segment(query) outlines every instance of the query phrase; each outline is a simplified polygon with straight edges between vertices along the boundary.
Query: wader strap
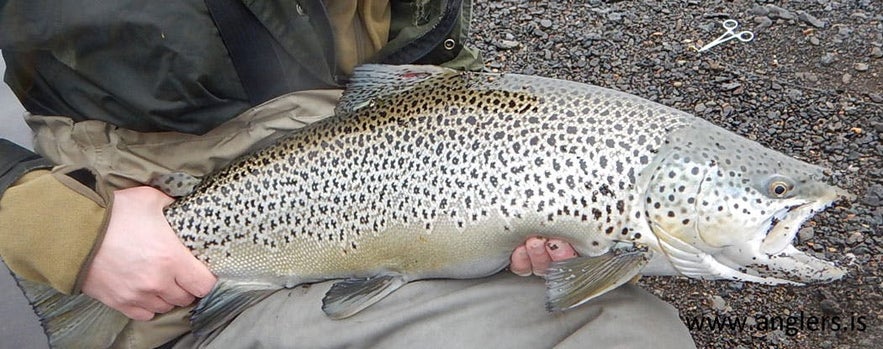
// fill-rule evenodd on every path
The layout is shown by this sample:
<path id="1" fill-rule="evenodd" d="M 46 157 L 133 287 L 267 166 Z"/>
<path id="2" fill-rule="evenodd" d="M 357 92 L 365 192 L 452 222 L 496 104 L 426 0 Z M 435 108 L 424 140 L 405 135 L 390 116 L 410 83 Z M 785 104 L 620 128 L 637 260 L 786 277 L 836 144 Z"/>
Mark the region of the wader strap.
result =
<path id="1" fill-rule="evenodd" d="M 51 168 L 52 164 L 41 156 L 5 139 L 0 139 L 0 197 L 5 191 L 5 190 L 26 173 L 33 170 L 40 169 Z"/>
<path id="2" fill-rule="evenodd" d="M 285 53 L 269 32 L 240 0 L 204 0 L 212 18 L 228 51 L 235 69 L 251 104 L 254 106 L 294 90 L 286 81 L 282 65 L 278 57 Z"/>

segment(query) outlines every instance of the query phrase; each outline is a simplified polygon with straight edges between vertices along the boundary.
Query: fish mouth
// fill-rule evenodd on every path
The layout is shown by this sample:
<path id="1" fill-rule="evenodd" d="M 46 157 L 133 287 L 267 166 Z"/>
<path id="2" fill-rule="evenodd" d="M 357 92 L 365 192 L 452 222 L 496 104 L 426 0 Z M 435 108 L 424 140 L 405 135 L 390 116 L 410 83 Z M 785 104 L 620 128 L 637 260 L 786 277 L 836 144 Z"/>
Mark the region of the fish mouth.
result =
<path id="1" fill-rule="evenodd" d="M 805 222 L 831 204 L 833 202 L 821 203 L 806 202 L 808 203 L 797 204 L 786 207 L 774 213 L 767 221 L 768 228 L 764 238 L 761 244 L 761 252 L 768 254 L 774 254 L 782 251 L 793 242 L 796 235 Z"/>
<path id="2" fill-rule="evenodd" d="M 758 234 L 758 238 L 718 247 L 704 246 L 688 242 L 668 232 L 661 226 L 656 224 L 652 225 L 659 246 L 670 262 L 680 274 L 693 278 L 704 279 L 720 279 L 753 282 L 770 285 L 784 284 L 799 285 L 830 282 L 841 278 L 847 273 L 832 263 L 809 255 L 797 249 L 792 243 L 801 226 L 809 219 L 835 202 L 840 195 L 824 195 L 819 200 L 807 201 L 798 201 L 776 212 L 762 225 L 763 229 Z M 839 194 L 841 191 L 830 191 Z"/>
<path id="3" fill-rule="evenodd" d="M 842 278 L 846 273 L 832 263 L 809 255 L 797 249 L 794 245 L 795 237 L 800 229 L 809 219 L 825 209 L 842 197 L 850 197 L 850 195 L 837 188 L 818 200 L 800 202 L 786 207 L 776 212 L 768 219 L 766 233 L 758 248 L 758 255 L 753 259 L 754 263 L 745 266 L 763 279 L 762 283 L 773 284 L 789 283 L 798 284 L 830 282 Z"/>

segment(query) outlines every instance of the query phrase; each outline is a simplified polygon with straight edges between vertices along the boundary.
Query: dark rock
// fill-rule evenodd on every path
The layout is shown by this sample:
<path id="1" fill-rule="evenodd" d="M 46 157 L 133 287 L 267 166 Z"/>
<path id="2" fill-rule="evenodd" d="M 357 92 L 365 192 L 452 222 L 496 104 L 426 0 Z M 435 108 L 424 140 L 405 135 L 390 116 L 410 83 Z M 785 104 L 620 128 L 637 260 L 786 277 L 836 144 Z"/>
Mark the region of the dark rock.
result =
<path id="1" fill-rule="evenodd" d="M 723 91 L 729 91 L 734 90 L 742 85 L 738 82 L 729 82 L 731 83 L 727 83 L 720 85 L 720 86 Z"/>
<path id="2" fill-rule="evenodd" d="M 795 14 L 792 12 L 782 8 L 774 5 L 769 4 L 764 6 L 769 12 L 768 17 L 775 19 L 777 18 L 787 20 L 791 20 L 797 18 Z"/>
<path id="3" fill-rule="evenodd" d="M 800 20 L 817 28 L 825 28 L 826 22 L 820 20 L 804 11 L 797 11 L 797 18 Z"/>
<path id="4" fill-rule="evenodd" d="M 495 46 L 498 48 L 505 50 L 516 48 L 521 45 L 518 41 L 510 40 L 504 40 L 506 39 L 495 42 Z"/>
<path id="5" fill-rule="evenodd" d="M 800 242 L 804 242 L 807 241 L 812 240 L 815 234 L 814 233 L 814 228 L 812 227 L 802 227 L 798 232 L 798 237 Z"/>
<path id="6" fill-rule="evenodd" d="M 820 303 L 820 307 L 823 312 L 831 314 L 832 313 L 837 313 L 839 312 L 839 308 L 835 302 L 829 299 L 825 299 Z"/>
<path id="7" fill-rule="evenodd" d="M 764 16 L 757 16 L 753 19 L 756 24 L 758 24 L 754 27 L 753 31 L 756 32 L 761 32 L 770 27 L 773 23 L 771 18 Z"/>
<path id="8" fill-rule="evenodd" d="M 748 9 L 748 14 L 754 15 L 757 16 L 766 16 L 770 12 L 766 7 L 758 5 L 756 5 L 749 10 Z"/>
<path id="9" fill-rule="evenodd" d="M 870 186 L 862 199 L 862 203 L 874 207 L 883 206 L 883 185 L 875 184 Z"/>

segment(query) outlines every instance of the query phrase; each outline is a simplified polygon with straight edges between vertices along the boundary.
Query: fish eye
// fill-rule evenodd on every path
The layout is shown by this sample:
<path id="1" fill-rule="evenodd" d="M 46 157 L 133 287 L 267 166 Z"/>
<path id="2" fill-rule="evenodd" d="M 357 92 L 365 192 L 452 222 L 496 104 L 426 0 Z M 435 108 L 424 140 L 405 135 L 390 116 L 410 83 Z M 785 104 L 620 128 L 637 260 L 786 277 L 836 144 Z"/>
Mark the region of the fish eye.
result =
<path id="1" fill-rule="evenodd" d="M 787 194 L 793 189 L 793 185 L 781 179 L 777 179 L 770 182 L 769 187 L 769 193 L 773 196 L 779 198 L 783 197 Z"/>

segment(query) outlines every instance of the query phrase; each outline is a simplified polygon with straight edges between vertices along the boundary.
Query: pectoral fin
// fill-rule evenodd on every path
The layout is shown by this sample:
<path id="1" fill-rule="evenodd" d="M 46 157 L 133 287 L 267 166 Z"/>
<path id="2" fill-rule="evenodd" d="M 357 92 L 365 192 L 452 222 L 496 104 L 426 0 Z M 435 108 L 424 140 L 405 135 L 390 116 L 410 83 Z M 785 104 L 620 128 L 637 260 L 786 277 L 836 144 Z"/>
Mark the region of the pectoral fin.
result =
<path id="1" fill-rule="evenodd" d="M 341 319 L 349 317 L 377 302 L 407 283 L 401 275 L 382 275 L 369 278 L 354 278 L 348 279 L 335 283 L 326 294 L 323 300 L 323 311 L 332 319 Z"/>
<path id="2" fill-rule="evenodd" d="M 191 327 L 195 336 L 204 337 L 211 334 L 231 321 L 243 311 L 281 288 L 279 285 L 259 282 L 245 282 L 223 279 L 219 279 L 215 286 L 209 294 L 199 302 L 192 312 L 190 317 Z"/>
<path id="3" fill-rule="evenodd" d="M 635 277 L 648 262 L 650 256 L 646 249 L 631 248 L 627 250 L 615 250 L 603 255 L 591 257 L 578 257 L 563 261 L 553 263 L 546 274 L 547 300 L 546 306 L 548 311 L 562 311 L 582 304 L 619 286 Z"/>

